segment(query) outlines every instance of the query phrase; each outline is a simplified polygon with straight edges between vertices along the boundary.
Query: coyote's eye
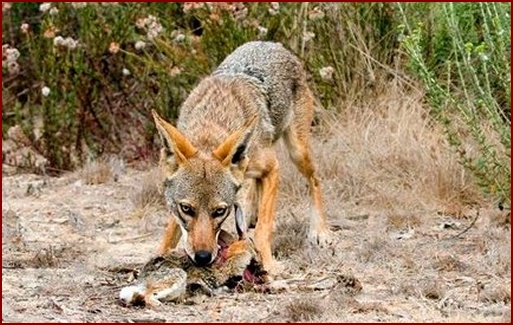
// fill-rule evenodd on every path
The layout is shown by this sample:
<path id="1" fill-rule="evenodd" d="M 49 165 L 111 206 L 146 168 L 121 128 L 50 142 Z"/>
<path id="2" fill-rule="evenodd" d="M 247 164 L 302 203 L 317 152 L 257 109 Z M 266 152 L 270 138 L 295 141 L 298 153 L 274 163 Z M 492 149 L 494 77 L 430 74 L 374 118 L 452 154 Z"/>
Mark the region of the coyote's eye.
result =
<path id="1" fill-rule="evenodd" d="M 194 212 L 193 208 L 189 205 L 184 203 L 180 203 L 179 205 L 182 212 L 187 215 L 192 216 L 194 216 Z"/>
<path id="2" fill-rule="evenodd" d="M 215 217 L 215 218 L 224 216 L 227 210 L 228 209 L 224 207 L 220 207 L 220 208 L 215 209 L 213 213 L 213 217 Z"/>

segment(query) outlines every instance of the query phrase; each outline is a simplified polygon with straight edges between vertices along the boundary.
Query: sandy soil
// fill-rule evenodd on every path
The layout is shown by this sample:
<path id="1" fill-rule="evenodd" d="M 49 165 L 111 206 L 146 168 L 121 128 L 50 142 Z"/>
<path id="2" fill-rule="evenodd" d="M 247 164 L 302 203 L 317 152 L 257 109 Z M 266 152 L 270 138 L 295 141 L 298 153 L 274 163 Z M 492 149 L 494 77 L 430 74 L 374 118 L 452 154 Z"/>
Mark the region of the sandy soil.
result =
<path id="1" fill-rule="evenodd" d="M 36 321 L 97 322 L 189 322 L 228 321 L 233 322 L 318 321 L 361 322 L 510 322 L 511 287 L 510 217 L 491 209 L 481 209 L 478 218 L 475 209 L 462 216 L 453 216 L 433 211 L 412 211 L 402 216 L 366 206 L 346 209 L 336 191 L 331 190 L 336 178 L 325 180 L 326 198 L 330 222 L 334 225 L 336 241 L 332 247 L 323 250 L 307 245 L 305 234 L 308 202 L 304 183 L 289 163 L 285 161 L 274 244 L 276 254 L 286 270 L 279 278 L 314 282 L 331 272 L 349 274 L 359 280 L 363 290 L 356 293 L 339 288 L 309 292 L 300 287 L 276 294 L 248 293 L 224 293 L 214 297 L 205 297 L 189 304 L 166 304 L 157 310 L 121 307 L 117 299 L 121 287 L 129 284 L 131 273 L 155 254 L 166 220 L 165 211 L 152 208 L 144 213 L 136 212 L 133 193 L 137 193 L 149 173 L 128 168 L 117 179 L 95 185 L 86 185 L 78 173 L 55 178 L 25 174 L 2 176 L 2 320 L 6 322 Z"/>

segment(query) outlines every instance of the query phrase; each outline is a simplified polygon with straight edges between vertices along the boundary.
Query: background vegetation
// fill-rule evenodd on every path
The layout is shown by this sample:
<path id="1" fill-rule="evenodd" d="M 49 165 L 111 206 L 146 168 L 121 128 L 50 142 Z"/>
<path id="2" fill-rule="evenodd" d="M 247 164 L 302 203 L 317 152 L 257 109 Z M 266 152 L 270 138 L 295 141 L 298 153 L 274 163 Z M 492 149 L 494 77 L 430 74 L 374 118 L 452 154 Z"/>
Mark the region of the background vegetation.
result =
<path id="1" fill-rule="evenodd" d="M 2 3 L 2 113 L 3 163 L 48 173 L 56 173 L 81 166 L 86 161 L 111 153 L 122 156 L 128 163 L 149 159 L 155 152 L 155 131 L 149 112 L 153 107 L 170 119 L 176 118 L 181 103 L 200 78 L 208 74 L 227 54 L 246 41 L 259 39 L 282 42 L 304 61 L 321 108 L 343 116 L 346 107 L 353 105 L 365 106 L 368 99 L 380 96 L 391 79 L 406 90 L 415 88 L 424 92 L 425 115 L 432 127 L 445 131 L 447 142 L 439 144 L 450 146 L 483 192 L 499 202 L 510 203 L 510 88 L 510 3 L 152 3 Z"/>

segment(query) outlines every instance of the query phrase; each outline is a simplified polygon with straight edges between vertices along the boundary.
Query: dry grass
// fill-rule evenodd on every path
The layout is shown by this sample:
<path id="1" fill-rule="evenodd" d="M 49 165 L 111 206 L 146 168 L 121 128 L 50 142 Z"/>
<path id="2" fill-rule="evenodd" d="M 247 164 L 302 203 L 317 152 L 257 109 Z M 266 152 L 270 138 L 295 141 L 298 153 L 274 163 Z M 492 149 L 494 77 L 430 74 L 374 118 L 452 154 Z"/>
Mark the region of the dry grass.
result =
<path id="1" fill-rule="evenodd" d="M 393 229 L 401 229 L 415 227 L 420 225 L 421 221 L 421 219 L 418 215 L 414 214 L 409 214 L 403 215 L 396 213 L 393 214 L 389 215 L 388 214 L 387 219 L 388 225 Z"/>
<path id="2" fill-rule="evenodd" d="M 494 286 L 490 288 L 486 287 L 480 292 L 479 296 L 479 300 L 483 302 L 500 303 L 507 304 L 511 302 L 511 288 L 507 288 L 503 286 Z"/>
<path id="3" fill-rule="evenodd" d="M 444 255 L 434 257 L 435 261 L 433 263 L 433 268 L 439 271 L 444 271 L 448 272 L 455 271 L 462 271 L 468 268 L 468 267 L 465 263 L 461 262 L 459 258 L 455 256 L 447 254 L 442 254 Z"/>
<path id="4" fill-rule="evenodd" d="M 377 302 L 361 303 L 354 299 L 347 299 L 348 303 L 347 308 L 350 313 L 386 313 L 388 312 L 386 308 L 384 307 L 382 303 Z"/>
<path id="5" fill-rule="evenodd" d="M 166 215 L 166 205 L 163 193 L 159 187 L 160 186 L 161 176 L 159 171 L 157 168 L 153 168 L 144 175 L 139 185 L 135 189 L 130 196 L 133 207 L 133 212 L 130 214 L 136 219 L 141 220 L 142 228 L 149 230 L 155 230 L 163 220 L 165 223 Z"/>
<path id="6" fill-rule="evenodd" d="M 440 280 L 427 280 L 419 284 L 418 291 L 419 296 L 422 297 L 433 300 L 439 300 L 443 298 L 445 294 L 445 291 L 443 286 Z"/>
<path id="7" fill-rule="evenodd" d="M 162 176 L 158 168 L 153 167 L 143 174 L 140 180 L 129 196 L 132 205 L 130 216 L 139 222 L 139 227 L 145 233 L 151 232 L 160 237 L 162 231 L 167 223 L 169 216 L 161 187 Z"/>
<path id="8" fill-rule="evenodd" d="M 19 251 L 7 258 L 3 260 L 3 267 L 13 269 L 36 268 L 57 268 L 69 263 L 71 260 L 75 259 L 78 254 L 77 249 L 69 247 L 56 247 L 52 245 L 47 245 L 46 247 L 38 248 L 31 250 L 24 249 Z"/>
<path id="9" fill-rule="evenodd" d="M 124 170 L 124 164 L 122 160 L 115 157 L 111 157 L 110 159 L 106 159 L 90 160 L 79 170 L 78 174 L 85 184 L 90 185 L 94 185 L 106 183 L 112 181 L 117 181 L 120 175 Z"/>
<path id="10" fill-rule="evenodd" d="M 165 207 L 165 202 L 164 197 L 162 192 L 159 188 L 160 182 L 160 171 L 156 168 L 147 173 L 143 178 L 140 185 L 131 195 L 131 200 L 135 209 L 144 209 L 152 206 L 161 207 Z"/>
<path id="11" fill-rule="evenodd" d="M 273 250 L 278 259 L 284 259 L 289 257 L 297 251 L 302 249 L 305 242 L 306 234 L 306 224 L 296 219 L 292 222 L 287 223 L 283 222 L 278 225 L 275 231 L 275 236 L 273 242 Z"/>
<path id="12" fill-rule="evenodd" d="M 323 313 L 323 308 L 319 302 L 303 298 L 295 300 L 289 303 L 284 306 L 284 315 L 289 321 L 294 322 L 308 322 L 312 321 Z"/>
<path id="13" fill-rule="evenodd" d="M 500 210 L 498 211 L 491 211 L 492 217 L 492 221 L 495 225 L 500 226 L 507 227 L 511 227 L 511 210 Z"/>
<path id="14" fill-rule="evenodd" d="M 60 264 L 59 259 L 60 255 L 59 253 L 55 251 L 54 247 L 50 246 L 51 247 L 41 249 L 40 251 L 36 253 L 32 261 L 33 261 L 33 265 L 32 267 L 40 268 L 51 267 L 56 267 Z"/>
<path id="15" fill-rule="evenodd" d="M 468 206 L 483 202 L 477 188 L 458 163 L 456 157 L 450 150 L 441 131 L 434 126 L 426 115 L 427 110 L 422 104 L 422 94 L 412 91 L 407 93 L 401 85 L 392 82 L 384 85 L 382 95 L 361 106 L 347 105 L 338 117 L 323 113 L 320 129 L 315 131 L 321 135 L 312 143 L 317 160 L 317 168 L 323 183 L 329 214 L 338 216 L 342 213 L 348 215 L 356 215 L 368 212 L 380 213 L 386 211 L 392 225 L 399 227 L 419 223 L 417 215 L 433 211 L 464 211 Z M 282 189 L 288 197 L 301 198 L 305 196 L 304 181 L 282 156 L 284 178 L 293 181 L 283 185 Z"/>

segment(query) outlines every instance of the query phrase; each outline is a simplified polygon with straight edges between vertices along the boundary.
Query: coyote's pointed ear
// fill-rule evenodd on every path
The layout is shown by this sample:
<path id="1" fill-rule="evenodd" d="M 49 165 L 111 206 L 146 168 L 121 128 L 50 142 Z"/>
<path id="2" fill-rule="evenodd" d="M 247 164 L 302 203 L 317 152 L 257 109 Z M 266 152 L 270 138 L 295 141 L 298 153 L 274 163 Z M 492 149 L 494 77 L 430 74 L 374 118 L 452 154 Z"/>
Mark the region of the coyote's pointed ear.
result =
<path id="1" fill-rule="evenodd" d="M 162 142 L 164 147 L 163 153 L 165 153 L 169 159 L 171 155 L 175 158 L 178 165 L 185 163 L 188 159 L 196 154 L 197 150 L 176 128 L 167 122 L 158 115 L 155 110 L 152 110 L 152 114 L 158 131 Z"/>
<path id="2" fill-rule="evenodd" d="M 256 115 L 251 118 L 238 130 L 234 132 L 222 143 L 213 151 L 213 155 L 221 162 L 223 166 L 227 167 L 235 165 L 238 166 L 244 161 L 245 161 L 246 155 L 254 129 L 254 125 L 258 116 Z"/>

